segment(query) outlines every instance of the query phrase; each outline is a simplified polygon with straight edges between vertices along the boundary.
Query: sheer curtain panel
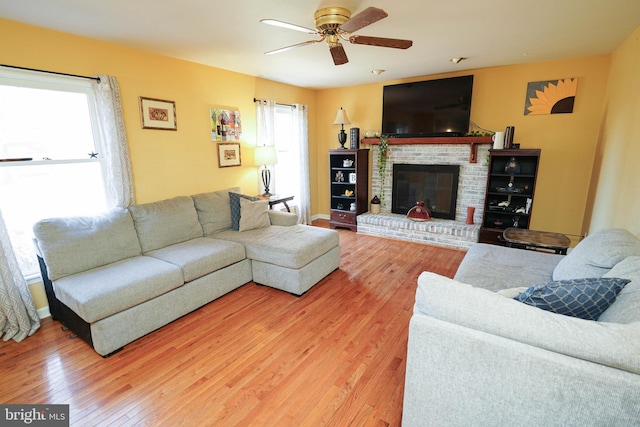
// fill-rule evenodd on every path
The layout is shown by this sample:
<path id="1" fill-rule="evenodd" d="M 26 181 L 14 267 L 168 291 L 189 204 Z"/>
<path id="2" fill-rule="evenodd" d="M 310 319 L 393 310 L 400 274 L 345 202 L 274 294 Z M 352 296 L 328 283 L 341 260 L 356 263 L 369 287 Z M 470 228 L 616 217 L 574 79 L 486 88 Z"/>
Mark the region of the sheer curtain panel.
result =
<path id="1" fill-rule="evenodd" d="M 13 338 L 17 343 L 31 335 L 40 327 L 40 321 L 36 311 L 34 303 L 26 282 L 19 268 L 4 221 L 0 211 L 0 335 L 4 342 Z"/>
<path id="2" fill-rule="evenodd" d="M 308 140 L 308 109 L 306 105 L 299 104 L 295 104 L 293 112 L 293 132 L 297 141 L 298 153 L 298 159 L 300 171 L 299 189 L 300 199 L 298 203 L 298 214 L 299 222 L 303 224 L 311 224 L 310 203 L 309 155 Z"/>
<path id="3" fill-rule="evenodd" d="M 275 100 L 256 100 L 255 103 L 256 107 L 257 127 L 257 146 L 275 146 L 276 104 Z M 264 193 L 265 189 L 261 179 L 260 178 L 259 183 L 260 194 Z M 267 166 L 273 176 L 273 165 Z M 275 188 L 273 185 L 271 189 Z"/>
<path id="4" fill-rule="evenodd" d="M 104 75 L 99 75 L 99 82 L 92 79 L 92 86 L 94 90 L 98 123 L 99 140 L 102 147 L 105 164 L 106 188 L 110 206 L 117 207 L 127 207 L 135 203 L 132 171 L 122 111 L 119 86 L 115 77 Z"/>

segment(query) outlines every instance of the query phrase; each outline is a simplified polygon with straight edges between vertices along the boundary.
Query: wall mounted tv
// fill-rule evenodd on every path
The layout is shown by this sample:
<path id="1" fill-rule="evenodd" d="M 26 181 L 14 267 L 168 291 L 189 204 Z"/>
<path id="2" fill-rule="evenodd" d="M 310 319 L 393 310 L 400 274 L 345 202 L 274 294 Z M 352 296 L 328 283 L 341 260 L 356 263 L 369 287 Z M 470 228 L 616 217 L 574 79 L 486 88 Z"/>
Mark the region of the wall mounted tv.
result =
<path id="1" fill-rule="evenodd" d="M 398 137 L 461 136 L 466 134 L 469 130 L 471 101 L 473 84 L 473 75 L 383 86 L 383 105 L 382 134 Z"/>

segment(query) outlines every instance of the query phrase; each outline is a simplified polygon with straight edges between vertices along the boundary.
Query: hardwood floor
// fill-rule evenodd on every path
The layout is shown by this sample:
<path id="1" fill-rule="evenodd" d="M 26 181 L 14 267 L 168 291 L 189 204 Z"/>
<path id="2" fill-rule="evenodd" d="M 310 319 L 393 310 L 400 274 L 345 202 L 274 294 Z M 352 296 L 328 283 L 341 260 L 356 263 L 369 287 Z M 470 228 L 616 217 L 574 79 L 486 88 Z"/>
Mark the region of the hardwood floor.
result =
<path id="1" fill-rule="evenodd" d="M 80 339 L 70 339 L 57 322 L 46 318 L 37 334 L 18 344 L 12 341 L 0 343 L 0 403 L 69 404 L 71 425 L 86 426 L 187 426 L 323 426 L 399 426 L 401 421 L 408 323 L 411 316 L 418 274 L 427 270 L 452 277 L 464 254 L 464 251 L 360 235 L 346 230 L 339 230 L 343 254 L 340 268 L 299 298 L 284 292 L 250 283 L 150 334 L 128 345 L 121 351 L 104 360 Z"/>

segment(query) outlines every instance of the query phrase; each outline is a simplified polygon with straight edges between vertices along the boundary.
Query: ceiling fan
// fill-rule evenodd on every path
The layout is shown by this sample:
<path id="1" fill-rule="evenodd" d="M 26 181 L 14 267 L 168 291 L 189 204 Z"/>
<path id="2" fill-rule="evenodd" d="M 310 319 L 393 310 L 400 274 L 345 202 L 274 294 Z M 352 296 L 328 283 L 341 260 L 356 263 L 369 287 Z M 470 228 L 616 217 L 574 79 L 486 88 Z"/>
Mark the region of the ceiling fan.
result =
<path id="1" fill-rule="evenodd" d="M 349 10 L 339 7 L 325 7 L 317 10 L 314 15 L 316 30 L 272 19 L 263 19 L 259 22 L 320 36 L 319 39 L 307 41 L 267 52 L 264 54 L 274 54 L 304 46 L 321 42 L 326 40 L 335 65 L 341 65 L 349 62 L 344 49 L 340 41 L 343 40 L 355 44 L 404 49 L 411 47 L 413 42 L 409 40 L 375 37 L 354 35 L 350 34 L 355 32 L 388 16 L 384 10 L 374 7 L 369 7 L 352 17 Z"/>

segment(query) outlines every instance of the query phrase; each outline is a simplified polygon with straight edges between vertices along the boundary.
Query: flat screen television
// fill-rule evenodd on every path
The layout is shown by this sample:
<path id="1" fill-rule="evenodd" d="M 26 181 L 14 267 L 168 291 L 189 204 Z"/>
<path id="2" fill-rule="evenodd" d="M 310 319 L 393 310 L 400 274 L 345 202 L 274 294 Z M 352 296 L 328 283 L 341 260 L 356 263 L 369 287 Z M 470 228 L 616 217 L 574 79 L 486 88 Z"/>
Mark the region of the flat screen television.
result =
<path id="1" fill-rule="evenodd" d="M 383 103 L 382 134 L 397 137 L 461 136 L 469 131 L 471 102 L 473 83 L 473 75 L 383 86 Z"/>

